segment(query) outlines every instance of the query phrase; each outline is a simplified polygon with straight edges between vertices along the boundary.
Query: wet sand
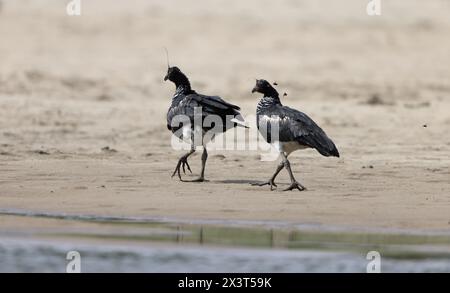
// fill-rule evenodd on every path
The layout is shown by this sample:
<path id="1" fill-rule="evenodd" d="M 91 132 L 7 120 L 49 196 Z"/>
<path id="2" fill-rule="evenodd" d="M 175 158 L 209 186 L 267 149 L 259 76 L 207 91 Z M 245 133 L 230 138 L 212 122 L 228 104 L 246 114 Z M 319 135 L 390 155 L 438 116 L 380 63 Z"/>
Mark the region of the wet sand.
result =
<path id="1" fill-rule="evenodd" d="M 0 19 L 0 208 L 88 215 L 173 218 L 184 220 L 194 219 L 272 221 L 372 228 L 423 229 L 450 229 L 450 75 L 449 4 L 444 1 L 397 1 L 383 4 L 383 17 L 370 19 L 365 13 L 365 3 L 350 1 L 343 7 L 323 1 L 282 1 L 260 5 L 258 1 L 197 1 L 193 4 L 186 1 L 142 1 L 114 2 L 97 0 L 84 3 L 82 17 L 67 17 L 63 6 L 47 0 L 25 5 L 12 1 L 4 1 Z M 283 102 L 309 114 L 335 142 L 342 158 L 324 158 L 311 149 L 294 153 L 291 160 L 297 179 L 309 189 L 304 192 L 272 192 L 266 187 L 253 187 L 249 183 L 268 179 L 278 162 L 261 162 L 259 151 L 211 151 L 206 176 L 209 181 L 201 184 L 183 183 L 170 176 L 182 152 L 172 150 L 164 118 L 173 92 L 173 85 L 162 81 L 166 70 L 164 47 L 169 48 L 171 63 L 178 66 L 190 76 L 194 88 L 201 93 L 217 94 L 241 106 L 243 115 L 254 114 L 259 97 L 250 93 L 255 77 L 277 82 L 279 91 L 289 93 Z M 200 172 L 200 155 L 190 159 L 195 177 Z M 283 171 L 278 179 L 280 189 L 288 185 L 288 175 Z"/>

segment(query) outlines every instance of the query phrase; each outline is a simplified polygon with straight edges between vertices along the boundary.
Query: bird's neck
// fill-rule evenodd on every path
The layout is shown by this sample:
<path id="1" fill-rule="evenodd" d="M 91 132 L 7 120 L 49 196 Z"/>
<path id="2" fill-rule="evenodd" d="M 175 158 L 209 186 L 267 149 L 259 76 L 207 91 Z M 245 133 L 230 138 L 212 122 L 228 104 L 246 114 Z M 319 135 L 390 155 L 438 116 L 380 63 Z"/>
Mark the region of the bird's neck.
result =
<path id="1" fill-rule="evenodd" d="M 185 76 L 185 80 L 181 82 L 182 81 L 175 82 L 176 88 L 175 94 L 174 95 L 172 99 L 172 105 L 178 104 L 185 96 L 196 92 L 192 90 L 188 79 Z"/>
<path id="2" fill-rule="evenodd" d="M 270 88 L 266 88 L 263 93 L 264 95 L 264 97 L 271 98 L 279 100 L 279 94 L 276 89 L 270 86 L 268 87 Z"/>
<path id="3" fill-rule="evenodd" d="M 191 87 L 189 80 L 183 73 L 180 73 L 176 78 L 174 81 L 176 87 L 176 91 L 177 93 L 180 92 L 187 93 L 191 91 L 192 90 Z"/>
<path id="4" fill-rule="evenodd" d="M 266 109 L 272 106 L 280 104 L 281 106 L 281 102 L 279 98 L 278 93 L 269 95 L 265 94 L 264 96 L 259 102 L 257 106 L 257 112 L 259 112 L 264 109 Z"/>

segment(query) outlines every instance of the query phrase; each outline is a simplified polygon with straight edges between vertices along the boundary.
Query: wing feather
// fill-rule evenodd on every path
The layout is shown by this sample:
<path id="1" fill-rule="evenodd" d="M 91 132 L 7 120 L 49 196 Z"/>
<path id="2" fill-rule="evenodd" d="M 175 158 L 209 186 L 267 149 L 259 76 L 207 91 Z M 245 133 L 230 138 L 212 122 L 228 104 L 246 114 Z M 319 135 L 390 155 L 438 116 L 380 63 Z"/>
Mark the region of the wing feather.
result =
<path id="1" fill-rule="evenodd" d="M 339 156 L 338 150 L 333 142 L 319 126 L 308 116 L 304 113 L 286 106 L 278 105 L 270 110 L 270 117 L 268 112 L 261 121 L 266 121 L 269 119 L 277 119 L 279 126 L 279 140 L 283 142 L 296 141 L 300 144 L 309 147 L 317 149 L 323 156 Z M 268 139 L 268 143 L 272 139 L 272 135 L 269 132 Z"/>
<path id="2" fill-rule="evenodd" d="M 192 124 L 194 121 L 195 107 L 202 107 L 202 116 L 205 117 L 209 115 L 217 115 L 221 117 L 224 121 L 223 125 L 226 126 L 225 120 L 226 116 L 230 115 L 234 117 L 240 117 L 239 108 L 238 106 L 229 103 L 225 101 L 221 98 L 217 96 L 209 96 L 192 93 L 194 94 L 189 94 L 180 99 L 178 103 L 173 104 L 170 108 L 167 115 L 167 126 L 169 130 L 173 130 L 170 125 L 173 118 L 177 115 L 184 115 L 190 118 Z"/>

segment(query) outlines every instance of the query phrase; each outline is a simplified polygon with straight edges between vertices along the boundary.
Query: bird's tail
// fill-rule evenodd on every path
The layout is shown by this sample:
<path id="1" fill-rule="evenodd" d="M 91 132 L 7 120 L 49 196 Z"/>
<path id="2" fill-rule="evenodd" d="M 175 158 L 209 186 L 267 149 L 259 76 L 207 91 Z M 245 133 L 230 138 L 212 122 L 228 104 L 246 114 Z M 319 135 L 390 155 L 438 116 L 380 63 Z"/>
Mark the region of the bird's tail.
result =
<path id="1" fill-rule="evenodd" d="M 328 141 L 328 145 L 325 147 L 316 148 L 319 152 L 321 154 L 324 156 L 328 157 L 332 156 L 336 157 L 340 157 L 339 151 L 338 150 L 334 143 L 330 140 Z"/>
<path id="2" fill-rule="evenodd" d="M 240 127 L 249 128 L 246 123 L 244 119 L 241 115 L 242 114 L 240 114 L 236 115 L 234 118 L 233 117 L 230 121 L 236 124 L 236 126 Z"/>
<path id="3" fill-rule="evenodd" d="M 316 135 L 311 135 L 304 137 L 303 138 L 302 142 L 311 147 L 316 149 L 318 152 L 324 156 L 329 157 L 331 156 L 338 157 L 340 156 L 338 149 L 330 138 L 328 138 L 324 132 L 322 132 Z"/>
<path id="4" fill-rule="evenodd" d="M 330 156 L 339 157 L 340 157 L 340 155 L 338 150 L 335 145 L 334 148 L 329 152 Z"/>

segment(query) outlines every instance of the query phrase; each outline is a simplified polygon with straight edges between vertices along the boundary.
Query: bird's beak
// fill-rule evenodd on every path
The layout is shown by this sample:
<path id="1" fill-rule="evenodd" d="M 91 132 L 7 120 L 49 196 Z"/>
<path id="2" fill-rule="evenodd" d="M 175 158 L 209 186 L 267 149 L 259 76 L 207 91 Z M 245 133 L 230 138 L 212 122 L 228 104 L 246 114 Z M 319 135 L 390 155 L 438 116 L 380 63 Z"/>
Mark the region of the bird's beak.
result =
<path id="1" fill-rule="evenodd" d="M 167 81 L 168 79 L 168 75 L 167 75 L 164 77 L 164 81 Z"/>
<path id="2" fill-rule="evenodd" d="M 258 87 L 255 86 L 252 90 L 251 92 L 254 93 L 258 91 Z"/>

